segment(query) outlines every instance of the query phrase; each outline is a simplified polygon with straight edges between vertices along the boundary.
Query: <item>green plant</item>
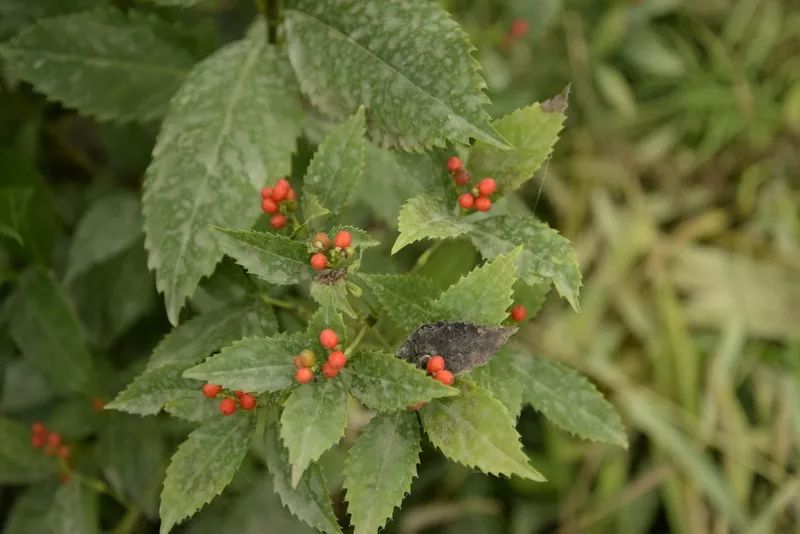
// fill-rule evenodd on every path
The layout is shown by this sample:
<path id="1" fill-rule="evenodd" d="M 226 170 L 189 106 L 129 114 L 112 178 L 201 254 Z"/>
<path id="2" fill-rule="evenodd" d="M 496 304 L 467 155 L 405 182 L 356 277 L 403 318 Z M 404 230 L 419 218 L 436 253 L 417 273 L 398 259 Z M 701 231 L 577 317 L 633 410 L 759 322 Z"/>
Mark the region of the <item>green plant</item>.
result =
<path id="1" fill-rule="evenodd" d="M 507 341 L 540 307 L 552 287 L 577 310 L 581 277 L 575 252 L 567 238 L 516 206 L 515 193 L 549 157 L 565 121 L 568 91 L 491 120 L 482 79 L 466 36 L 447 13 L 429 1 L 268 0 L 241 37 L 213 51 L 197 44 L 198 33 L 146 9 L 60 5 L 22 29 L 0 49 L 8 79 L 29 82 L 35 90 L 95 120 L 121 124 L 161 122 L 140 199 L 131 190 L 108 184 L 93 194 L 62 255 L 53 254 L 53 215 L 46 189 L 19 154 L 9 149 L 3 160 L 16 180 L 3 186 L 6 279 L 3 321 L 11 373 L 40 378 L 52 389 L 51 413 L 24 413 L 24 418 L 48 416 L 47 428 L 1 418 L 0 477 L 4 483 L 30 483 L 59 474 L 65 483 L 60 489 L 38 482 L 15 501 L 12 528 L 28 529 L 50 508 L 46 521 L 53 531 L 92 532 L 99 530 L 98 495 L 110 497 L 119 507 L 101 516 L 120 533 L 134 529 L 141 516 L 155 517 L 154 494 L 163 481 L 158 512 L 164 534 L 222 493 L 240 469 L 255 477 L 266 469 L 285 508 L 318 531 L 337 532 L 348 522 L 359 533 L 383 528 L 412 486 L 422 448 L 422 432 L 447 458 L 489 474 L 544 481 L 524 452 L 514 422 L 527 403 L 565 430 L 585 439 L 628 446 L 618 415 L 592 384 L 573 370 L 537 357 Z M 173 327 L 145 361 L 135 340 L 132 356 L 113 352 L 153 307 L 153 277 Z M 471 261 L 451 279 L 432 259 L 448 238 L 472 243 L 485 261 L 471 270 Z M 347 514 L 332 505 L 321 460 L 347 433 L 347 453 L 341 475 Z M 164 439 L 182 438 L 191 429 L 163 472 Z M 180 422 L 130 418 L 164 412 Z M 64 149 L 95 176 L 91 163 Z M 386 225 L 397 225 L 398 237 L 393 242 Z M 189 8 L 195 1 L 160 1 Z M 420 240 L 437 240 L 423 250 Z"/>

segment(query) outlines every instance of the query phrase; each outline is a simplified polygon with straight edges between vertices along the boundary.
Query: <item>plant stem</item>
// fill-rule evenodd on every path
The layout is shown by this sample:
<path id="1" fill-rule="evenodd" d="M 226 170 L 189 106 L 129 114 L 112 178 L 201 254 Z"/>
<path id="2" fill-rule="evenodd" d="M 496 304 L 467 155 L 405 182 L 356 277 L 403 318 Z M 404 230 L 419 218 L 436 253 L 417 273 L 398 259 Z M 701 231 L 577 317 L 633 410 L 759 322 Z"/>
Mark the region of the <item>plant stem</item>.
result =
<path id="1" fill-rule="evenodd" d="M 268 41 L 272 44 L 276 43 L 277 39 L 277 29 L 279 17 L 279 0 L 266 0 L 266 8 L 265 12 L 268 28 Z"/>
<path id="2" fill-rule="evenodd" d="M 412 267 L 411 272 L 415 272 L 417 271 L 426 265 L 430 258 L 439 248 L 444 242 L 444 240 L 440 240 L 425 250 L 418 258 L 414 266 Z"/>
<path id="3" fill-rule="evenodd" d="M 267 304 L 277 307 L 290 310 L 299 310 L 300 307 L 296 304 L 288 301 L 277 299 L 265 294 L 261 294 L 261 299 Z"/>
<path id="4" fill-rule="evenodd" d="M 349 356 L 357 349 L 365 335 L 367 330 L 369 329 L 369 326 L 365 324 L 361 328 L 353 341 L 348 347 L 345 351 L 345 354 Z"/>

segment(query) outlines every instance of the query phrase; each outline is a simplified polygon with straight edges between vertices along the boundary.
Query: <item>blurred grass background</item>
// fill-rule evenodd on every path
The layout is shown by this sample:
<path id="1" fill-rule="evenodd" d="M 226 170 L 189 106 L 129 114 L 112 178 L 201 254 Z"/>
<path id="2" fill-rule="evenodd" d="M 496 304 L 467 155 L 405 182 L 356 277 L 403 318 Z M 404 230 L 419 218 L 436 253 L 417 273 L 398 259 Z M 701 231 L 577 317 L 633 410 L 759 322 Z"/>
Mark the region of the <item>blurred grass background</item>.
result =
<path id="1" fill-rule="evenodd" d="M 497 115 L 571 87 L 569 121 L 550 164 L 530 183 L 525 193 L 529 205 L 576 243 L 583 268 L 582 313 L 577 315 L 553 297 L 523 335 L 535 352 L 564 361 L 590 376 L 621 410 L 631 438 L 630 451 L 577 442 L 525 413 L 521 425 L 534 460 L 543 465 L 550 482 L 540 488 L 518 488 L 508 522 L 487 521 L 487 532 L 740 532 L 800 532 L 800 92 L 800 3 L 793 0 L 718 0 L 699 2 L 672 0 L 610 1 L 590 0 L 482 1 L 452 0 L 445 3 L 469 31 L 485 69 Z M 528 22 L 522 37 L 510 36 L 516 20 Z M 479 532 L 480 522 L 468 521 L 459 531 Z M 483 506 L 495 504 L 488 489 Z"/>

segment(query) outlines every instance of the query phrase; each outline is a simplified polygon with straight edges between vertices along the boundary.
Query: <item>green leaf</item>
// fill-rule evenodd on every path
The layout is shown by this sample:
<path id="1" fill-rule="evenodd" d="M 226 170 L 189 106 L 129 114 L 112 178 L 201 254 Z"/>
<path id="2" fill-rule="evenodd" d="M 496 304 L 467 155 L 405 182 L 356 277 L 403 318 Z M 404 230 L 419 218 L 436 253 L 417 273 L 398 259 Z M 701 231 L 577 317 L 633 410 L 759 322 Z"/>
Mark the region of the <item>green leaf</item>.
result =
<path id="1" fill-rule="evenodd" d="M 381 414 L 372 419 L 362 432 L 349 452 L 344 472 L 345 477 L 344 484 L 347 493 L 348 511 L 355 529 L 354 534 L 373 534 L 384 526 L 411 487 L 412 481 L 416 474 L 421 448 L 418 422 L 415 413 L 400 411 L 387 414 Z"/>
<path id="2" fill-rule="evenodd" d="M 72 534 L 76 533 L 87 534 L 100 534 L 98 494 L 80 479 L 81 475 L 73 476 L 70 481 L 60 487 L 56 492 L 53 505 L 48 514 L 48 523 L 51 534 Z"/>
<path id="3" fill-rule="evenodd" d="M 331 283 L 315 281 L 312 282 L 310 288 L 310 294 L 313 299 L 323 307 L 331 307 L 344 313 L 353 319 L 357 319 L 357 314 L 350 304 L 348 298 L 348 280 L 344 277 Z"/>
<path id="4" fill-rule="evenodd" d="M 525 378 L 521 376 L 520 369 L 524 369 L 530 356 L 518 347 L 507 346 L 500 349 L 492 359 L 484 365 L 473 370 L 469 376 L 476 384 L 502 403 L 514 418 L 518 418 L 523 407 L 523 392 L 527 384 Z"/>
<path id="5" fill-rule="evenodd" d="M 326 379 L 320 378 L 317 382 L 297 387 L 288 398 L 281 416 L 281 424 L 280 435 L 287 449 L 292 467 L 291 483 L 293 487 L 297 487 L 307 467 L 318 459 L 324 452 L 337 443 L 344 434 L 347 421 L 347 390 L 342 378 Z"/>
<path id="6" fill-rule="evenodd" d="M 348 378 L 350 385 L 350 393 L 365 405 L 376 410 L 385 411 L 401 410 L 419 402 L 458 394 L 458 390 L 444 385 L 433 379 L 422 370 L 390 354 L 371 350 L 362 352 L 350 360 L 341 373 Z"/>
<path id="7" fill-rule="evenodd" d="M 233 415 L 210 420 L 191 432 L 173 456 L 167 469 L 161 496 L 160 515 L 161 519 L 160 534 L 167 534 L 173 526 L 194 514 L 199 509 L 209 502 L 229 484 L 245 457 L 252 441 L 255 430 L 255 418 L 250 414 L 240 412 Z"/>
<path id="8" fill-rule="evenodd" d="M 490 176 L 494 177 L 502 194 L 506 194 L 529 180 L 550 155 L 565 121 L 565 113 L 567 102 L 567 95 L 566 91 L 548 101 L 519 109 L 508 115 L 492 122 L 493 127 L 514 147 L 510 150 L 502 150 L 479 139 L 472 148 L 469 155 L 469 167 L 475 177 Z"/>
<path id="9" fill-rule="evenodd" d="M 24 240 L 21 234 L 25 219 L 25 215 L 30 201 L 33 194 L 33 189 L 29 187 L 4 187 L 0 189 L 0 235 L 4 235 L 17 241 L 20 245 L 24 244 Z"/>
<path id="10" fill-rule="evenodd" d="M 321 331 L 327 328 L 334 330 L 338 336 L 342 346 L 347 347 L 347 331 L 341 313 L 328 304 L 320 305 L 320 306 L 310 319 L 307 326 L 307 334 L 312 343 L 312 350 L 316 351 L 321 349 L 319 342 L 319 335 Z"/>
<path id="11" fill-rule="evenodd" d="M 240 338 L 247 336 L 270 335 L 278 330 L 277 321 L 271 308 L 258 304 L 241 304 L 221 307 L 195 317 L 177 327 L 164 337 L 156 347 L 148 364 L 148 369 L 154 369 L 166 365 L 178 365 L 185 369 L 202 360 L 212 353 Z"/>
<path id="12" fill-rule="evenodd" d="M 52 457 L 45 455 L 43 450 L 32 447 L 30 443 L 30 429 L 12 420 L 0 417 L 0 466 L 0 484 L 21 484 L 38 480 L 56 473 L 58 465 Z"/>
<path id="13" fill-rule="evenodd" d="M 470 55 L 472 48 L 460 27 L 435 3 L 424 0 L 393 0 L 370 6 L 358 0 L 292 0 L 286 3 L 285 22 L 290 59 L 304 91 L 315 105 L 327 114 L 340 118 L 350 115 L 362 104 L 370 111 L 368 123 L 371 137 L 384 146 L 397 146 L 409 150 L 443 145 L 445 140 L 466 143 L 473 137 L 503 148 L 507 143 L 490 127 L 484 107 L 489 102 L 483 91 L 485 83 L 479 75 L 477 62 Z M 447 64 L 447 74 L 443 75 L 442 64 Z M 423 49 L 434 53 L 420 53 Z"/>
<path id="14" fill-rule="evenodd" d="M 254 392 L 275 392 L 292 386 L 295 369 L 293 362 L 294 356 L 311 345 L 307 337 L 300 333 L 291 335 L 280 335 L 270 338 L 245 338 L 224 349 L 218 354 L 208 359 L 203 363 L 185 371 L 183 376 L 217 384 L 230 389 Z"/>
<path id="15" fill-rule="evenodd" d="M 160 37 L 144 17 L 130 17 L 115 9 L 105 8 L 92 11 L 43 19 L 24 30 L 0 48 L 0 52 L 12 74 L 32 84 L 36 90 L 81 112 L 105 120 L 146 122 L 162 116 L 169 100 L 183 81 L 193 61 L 191 55 Z"/>
<path id="16" fill-rule="evenodd" d="M 85 346 L 79 324 L 63 290 L 56 282 L 50 274 L 36 267 L 24 274 L 20 281 L 20 287 L 13 300 L 10 329 L 12 337 L 23 353 L 48 379 L 51 385 L 61 392 L 82 393 L 90 393 L 95 384 L 91 356 Z"/>
<path id="17" fill-rule="evenodd" d="M 399 326 L 410 331 L 422 324 L 428 323 L 440 318 L 434 307 L 434 298 L 439 292 L 431 281 L 426 278 L 407 274 L 399 275 L 367 274 L 361 273 L 358 277 L 364 280 L 372 293 L 391 319 Z"/>
<path id="18" fill-rule="evenodd" d="M 274 491 L 279 495 L 284 506 L 297 518 L 320 531 L 328 533 L 341 533 L 337 518 L 333 508 L 324 476 L 321 469 L 318 465 L 312 465 L 305 471 L 295 488 L 291 483 L 291 467 L 287 451 L 280 440 L 277 410 L 271 408 L 265 436 L 265 456 L 267 467 L 272 475 Z"/>
<path id="19" fill-rule="evenodd" d="M 158 413 L 165 403 L 173 399 L 190 396 L 199 391 L 202 384 L 196 381 L 182 378 L 185 366 L 181 364 L 169 364 L 146 370 L 117 395 L 115 399 L 106 405 L 106 409 L 117 410 L 140 415 L 152 415 Z"/>
<path id="20" fill-rule="evenodd" d="M 182 304 L 194 291 L 201 278 L 212 273 L 223 253 L 211 224 L 247 229 L 255 222 L 260 212 L 257 191 L 263 184 L 290 172 L 290 160 L 300 128 L 301 104 L 289 64 L 277 49 L 266 44 L 263 25 L 259 24 L 247 38 L 227 45 L 197 65 L 173 99 L 159 135 L 147 175 L 143 204 L 147 248 L 150 254 L 150 265 L 156 272 L 157 287 L 165 296 L 167 311 L 171 322 L 177 325 Z"/>
<path id="21" fill-rule="evenodd" d="M 174 398 L 166 402 L 163 407 L 164 411 L 172 416 L 186 421 L 195 422 L 203 422 L 219 414 L 219 402 L 205 397 L 200 389 L 196 388 L 194 391 L 178 398 Z"/>
<path id="22" fill-rule="evenodd" d="M 488 259 L 510 251 L 519 246 L 524 246 L 520 259 L 519 272 L 520 279 L 531 285 L 547 282 L 552 282 L 561 296 L 567 299 L 575 310 L 579 310 L 578 292 L 581 286 L 581 275 L 576 253 L 569 240 L 565 238 L 546 224 L 533 217 L 498 216 L 475 222 L 470 237 L 483 256 Z"/>
<path id="23" fill-rule="evenodd" d="M 435 303 L 436 308 L 445 314 L 444 318 L 481 324 L 499 325 L 508 317 L 508 310 L 513 303 L 513 287 L 516 281 L 517 268 L 523 247 L 517 247 L 507 254 L 499 256 L 474 269 L 445 291 Z"/>
<path id="24" fill-rule="evenodd" d="M 588 440 L 617 444 L 627 448 L 628 440 L 620 419 L 614 408 L 595 387 L 591 382 L 571 368 L 540 358 L 526 358 L 525 365 L 517 368 L 517 373 L 524 372 L 524 400 L 529 403 L 555 424 L 573 434 Z"/>
<path id="25" fill-rule="evenodd" d="M 51 509 L 56 489 L 53 483 L 43 483 L 30 486 L 22 492 L 15 500 L 4 525 L 3 534 L 21 534 L 50 533 L 50 528 L 48 522 L 48 513 Z"/>
<path id="26" fill-rule="evenodd" d="M 114 193 L 95 202 L 82 217 L 75 230 L 69 250 L 67 271 L 65 277 L 68 282 L 95 265 L 108 260 L 134 245 L 141 235 L 141 220 L 138 196 L 130 192 L 123 191 Z"/>
<path id="27" fill-rule="evenodd" d="M 351 118 L 331 131 L 316 151 L 305 173 L 303 189 L 304 195 L 314 195 L 320 204 L 332 213 L 338 213 L 350 204 L 352 194 L 363 177 L 365 144 L 365 121 L 363 108 L 359 108 Z"/>
<path id="28" fill-rule="evenodd" d="M 306 245 L 279 234 L 268 232 L 237 230 L 229 228 L 215 227 L 221 233 L 218 242 L 222 250 L 250 273 L 263 279 L 273 284 L 286 285 L 304 282 L 310 280 L 313 272 L 309 263 L 309 253 Z"/>
<path id="29" fill-rule="evenodd" d="M 471 227 L 470 223 L 456 217 L 449 211 L 443 200 L 435 198 L 426 194 L 422 194 L 411 199 L 405 203 L 398 217 L 398 228 L 400 233 L 391 251 L 393 255 L 406 246 L 423 238 L 438 239 L 444 239 L 456 237 L 470 231 Z"/>
<path id="30" fill-rule="evenodd" d="M 20 30 L 40 19 L 89 9 L 98 5 L 98 0 L 38 0 L 34 2 L 27 0 L 2 0 L 0 4 L 0 41 L 5 41 Z"/>
<path id="31" fill-rule="evenodd" d="M 472 384 L 462 381 L 460 395 L 452 398 L 435 400 L 426 405 L 420 412 L 424 428 L 432 443 L 448 457 L 469 467 L 473 467 L 490 474 L 516 475 L 536 481 L 545 481 L 544 477 L 530 465 L 527 457 L 522 449 L 519 436 L 515 428 L 514 420 L 502 404 L 484 390 Z"/>

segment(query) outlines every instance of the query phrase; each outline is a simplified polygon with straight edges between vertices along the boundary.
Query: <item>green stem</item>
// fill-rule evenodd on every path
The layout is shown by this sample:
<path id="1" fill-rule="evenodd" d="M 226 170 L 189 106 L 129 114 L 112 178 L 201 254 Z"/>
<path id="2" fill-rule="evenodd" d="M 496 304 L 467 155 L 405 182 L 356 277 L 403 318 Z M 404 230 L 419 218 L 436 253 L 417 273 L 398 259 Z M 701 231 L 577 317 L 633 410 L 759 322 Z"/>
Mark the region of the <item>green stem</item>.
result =
<path id="1" fill-rule="evenodd" d="M 272 44 L 276 43 L 277 39 L 277 29 L 279 21 L 279 0 L 266 0 L 266 7 L 265 14 L 268 26 L 268 41 Z"/>
<path id="2" fill-rule="evenodd" d="M 443 240 L 438 241 L 423 252 L 418 258 L 415 264 L 411 270 L 412 273 L 417 271 L 426 265 L 432 255 L 441 247 L 444 242 Z"/>
<path id="3" fill-rule="evenodd" d="M 365 324 L 361 328 L 353 341 L 348 347 L 345 351 L 345 355 L 349 356 L 357 349 L 369 328 L 369 326 Z"/>
<path id="4" fill-rule="evenodd" d="M 127 509 L 126 513 L 112 530 L 110 534 L 129 534 L 133 532 L 139 521 L 141 512 L 137 507 L 132 507 Z"/>
<path id="5" fill-rule="evenodd" d="M 292 302 L 283 300 L 277 299 L 265 294 L 261 294 L 261 299 L 267 304 L 277 307 L 289 310 L 299 310 L 300 306 Z"/>

